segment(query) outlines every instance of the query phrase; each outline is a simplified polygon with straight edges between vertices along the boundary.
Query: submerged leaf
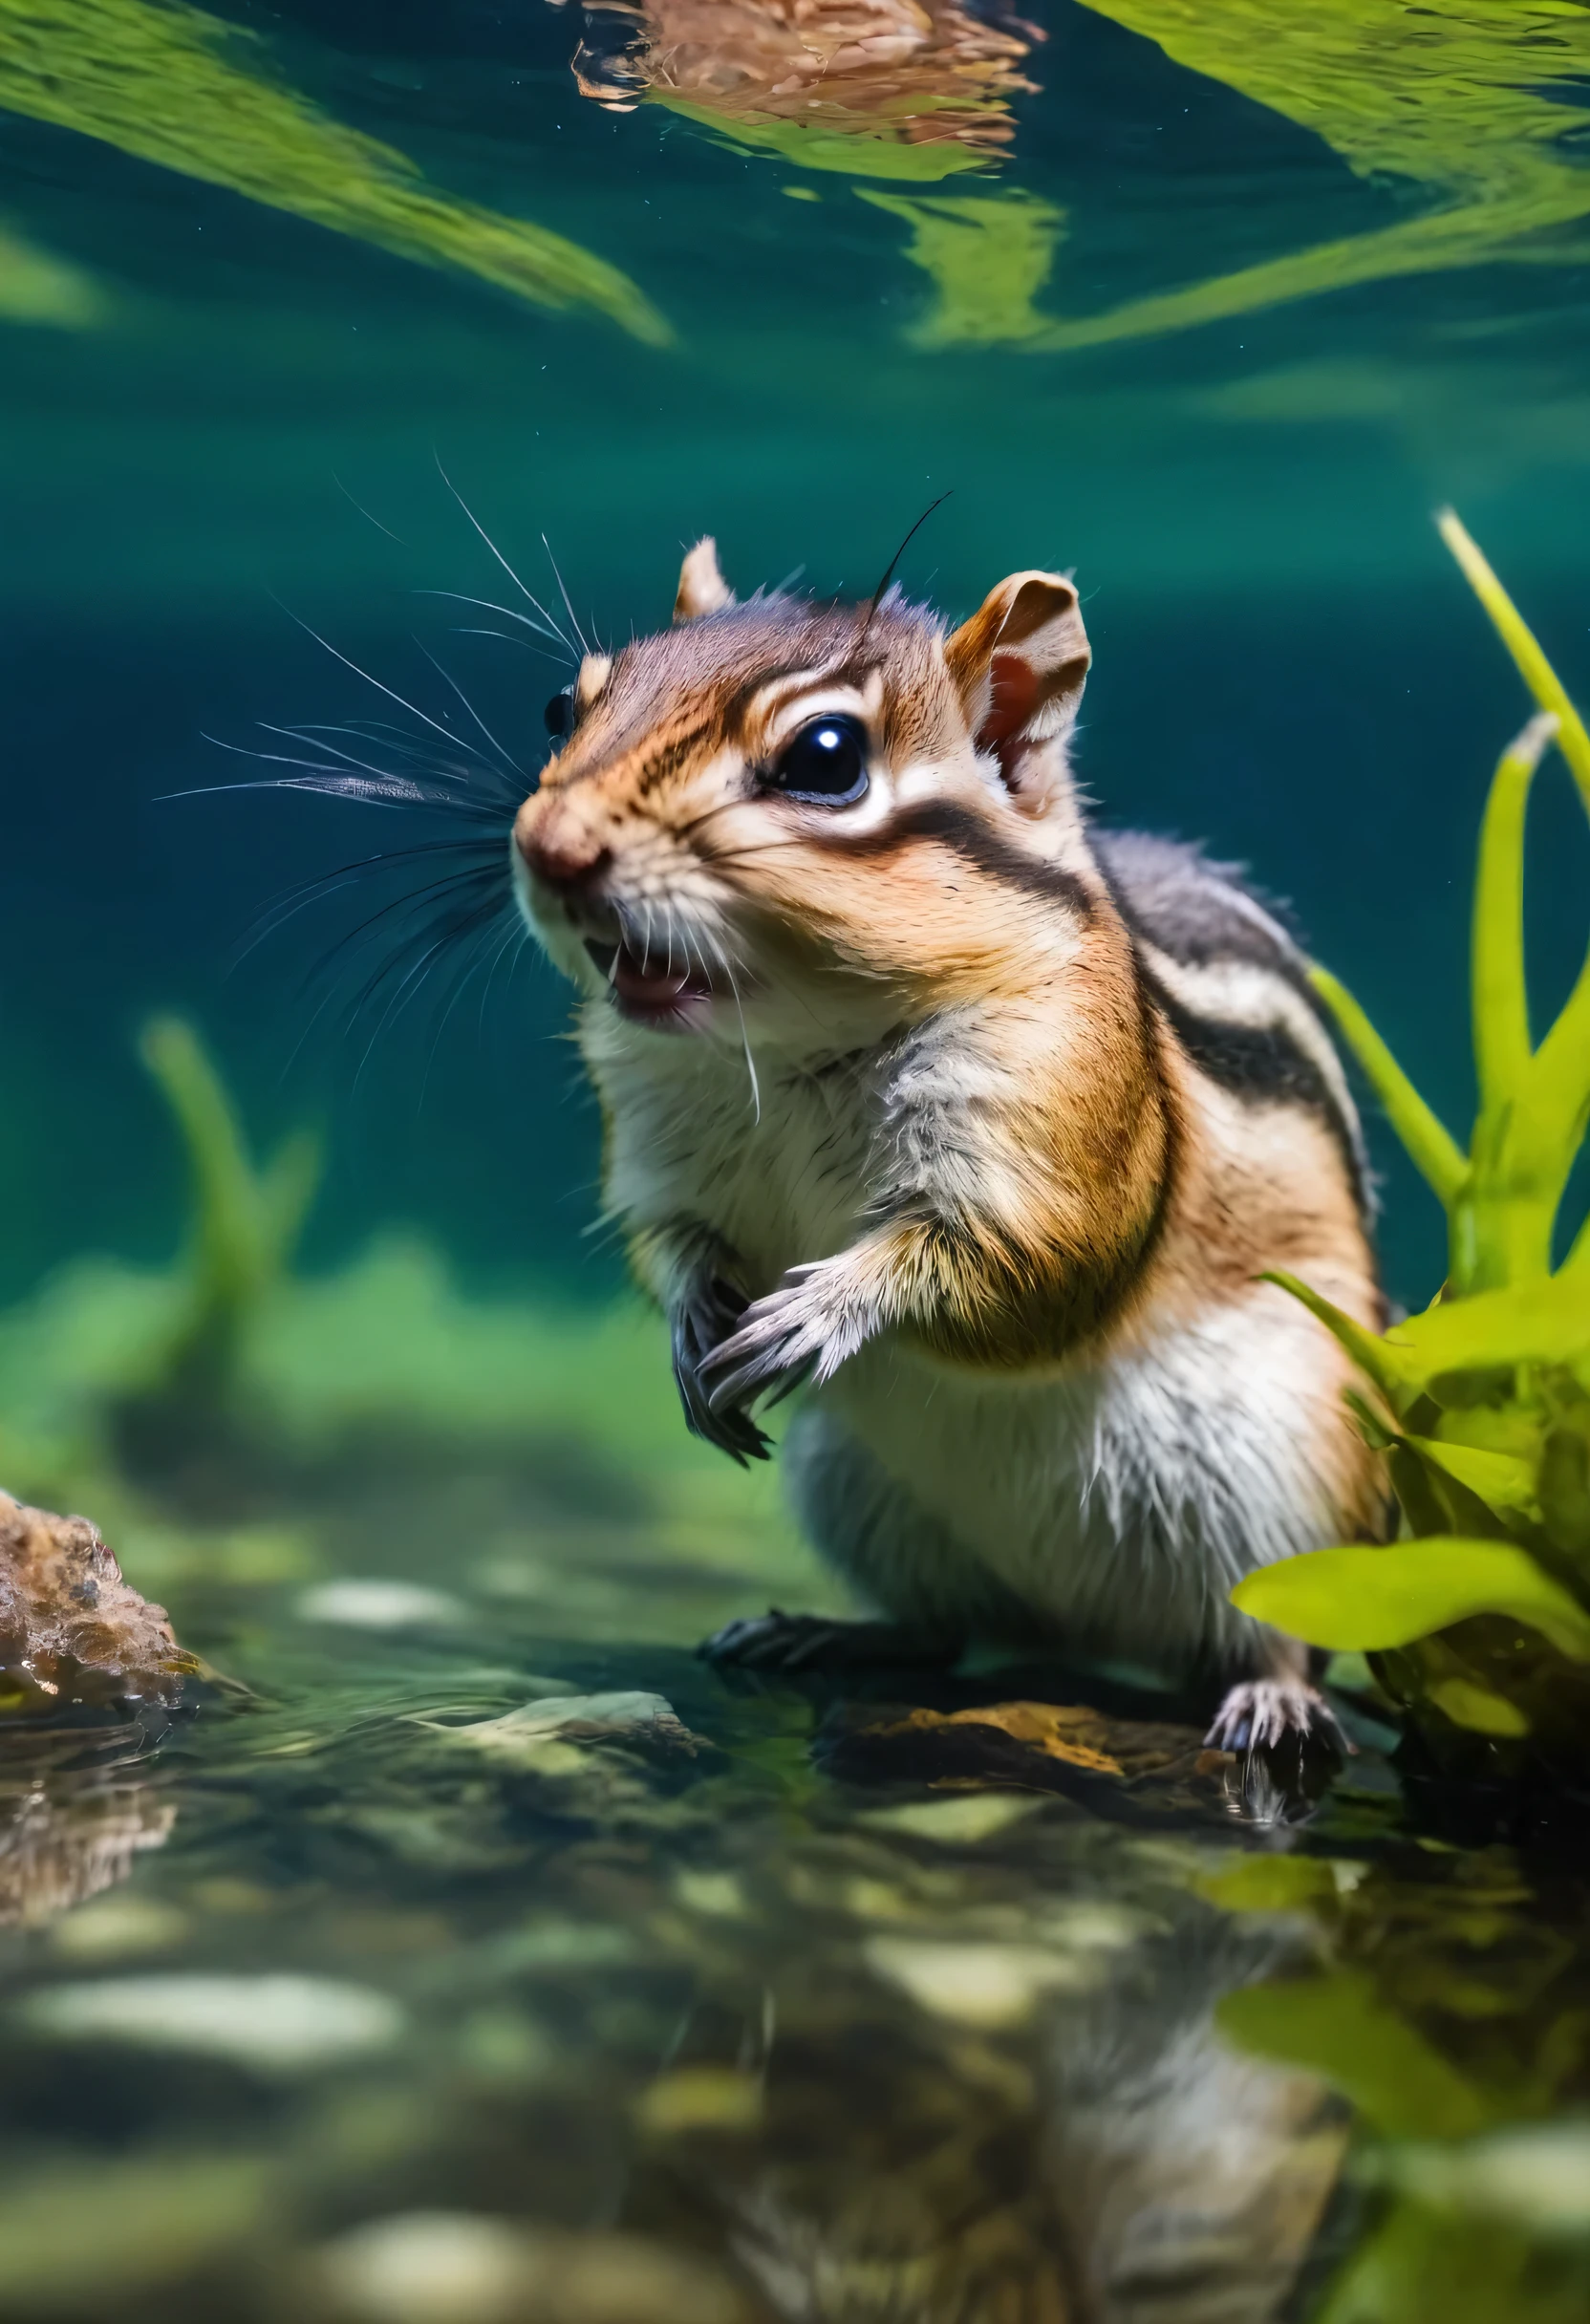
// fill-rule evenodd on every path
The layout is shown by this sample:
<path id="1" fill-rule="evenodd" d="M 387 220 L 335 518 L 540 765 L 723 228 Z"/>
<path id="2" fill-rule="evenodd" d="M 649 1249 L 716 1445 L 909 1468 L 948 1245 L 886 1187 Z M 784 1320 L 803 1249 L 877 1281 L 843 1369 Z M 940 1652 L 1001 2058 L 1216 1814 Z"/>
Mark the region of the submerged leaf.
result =
<path id="1" fill-rule="evenodd" d="M 1329 0 L 1326 6 L 1300 7 L 1296 0 L 1083 0 L 1085 7 L 1157 44 L 1175 64 L 1214 79 L 1319 137 L 1362 176 L 1427 188 L 1422 213 L 1286 253 L 1212 279 L 1138 298 L 1101 313 L 1055 322 L 1043 345 L 1068 349 L 1156 335 L 1356 285 L 1526 255 L 1577 255 L 1545 235 L 1590 215 L 1590 179 L 1574 158 L 1571 123 L 1581 119 L 1590 60 L 1590 21 L 1581 8 L 1548 0 Z"/>
<path id="2" fill-rule="evenodd" d="M 105 302 L 96 283 L 78 269 L 39 247 L 10 227 L 0 224 L 0 321 L 79 330 L 104 320 Z"/>
<path id="3" fill-rule="evenodd" d="M 258 70 L 267 53 L 254 36 L 174 0 L 0 0 L 0 108 L 92 137 L 137 158 L 211 183 L 419 263 L 451 266 L 543 307 L 593 309 L 642 341 L 667 343 L 670 328 L 633 282 L 591 251 L 530 221 L 505 216 L 432 189 L 404 156 L 322 114 L 304 97 Z"/>
<path id="4" fill-rule="evenodd" d="M 733 114 L 657 89 L 648 98 L 715 133 L 734 150 L 766 153 L 802 167 L 854 178 L 930 183 L 962 172 L 985 169 L 989 156 L 978 147 L 949 138 L 924 143 L 907 142 L 880 133 L 876 125 L 828 120 L 819 115 L 806 121 Z M 896 124 L 881 123 L 886 132 Z"/>
<path id="5" fill-rule="evenodd" d="M 1489 2113 L 1482 2095 L 1404 2018 L 1381 2001 L 1367 1976 L 1343 1969 L 1328 1976 L 1249 1987 L 1224 1997 L 1214 2013 L 1221 2033 L 1249 2054 L 1310 2069 L 1342 2092 L 1375 2129 L 1390 2137 L 1463 2137 L 1486 2127 Z"/>
<path id="6" fill-rule="evenodd" d="M 1530 1732 L 1530 1719 L 1517 1706 L 1499 1695 L 1470 1681 L 1457 1677 L 1451 1677 L 1429 1684 L 1427 1689 L 1428 1699 L 1455 1725 L 1472 1732 L 1498 1737 L 1518 1738 Z"/>
<path id="7" fill-rule="evenodd" d="M 1536 1628 L 1562 1653 L 1575 1661 L 1590 1661 L 1590 1615 L 1523 1550 L 1515 1543 L 1438 1535 L 1398 1542 L 1387 1547 L 1343 1546 L 1287 1559 L 1247 1576 L 1233 1592 L 1233 1602 L 1241 1611 L 1310 1644 L 1339 1649 L 1380 1650 L 1401 1646 L 1479 1614 L 1504 1614 Z"/>
<path id="8" fill-rule="evenodd" d="M 967 195 L 912 198 L 857 188 L 859 198 L 908 222 L 913 231 L 906 254 L 931 276 L 938 290 L 937 305 L 910 330 L 912 343 L 924 347 L 970 344 L 1020 344 L 1037 339 L 1049 326 L 1032 304 L 1050 275 L 1055 248 L 1064 227 L 1064 212 L 1039 199 L 1017 191 L 998 198 Z"/>

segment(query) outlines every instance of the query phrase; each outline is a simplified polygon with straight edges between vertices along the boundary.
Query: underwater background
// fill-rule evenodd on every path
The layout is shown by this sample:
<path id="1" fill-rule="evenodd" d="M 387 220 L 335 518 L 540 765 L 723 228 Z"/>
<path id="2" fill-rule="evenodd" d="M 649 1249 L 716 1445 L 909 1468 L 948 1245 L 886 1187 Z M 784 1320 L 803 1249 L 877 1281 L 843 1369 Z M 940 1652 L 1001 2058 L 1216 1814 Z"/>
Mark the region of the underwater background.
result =
<path id="1" fill-rule="evenodd" d="M 827 1603 L 764 1473 L 745 1478 L 683 1434 L 662 1344 L 595 1222 L 599 1123 L 567 1039 L 567 995 L 505 918 L 427 955 L 421 872 L 340 875 L 438 827 L 291 788 L 290 728 L 359 752 L 482 751 L 534 780 L 546 699 L 572 672 L 523 593 L 606 641 L 665 621 L 683 546 L 712 531 L 729 580 L 866 595 L 924 507 L 900 580 L 957 619 L 1010 570 L 1074 569 L 1095 654 L 1076 763 L 1102 818 L 1203 839 L 1287 904 L 1450 1123 L 1472 1115 L 1463 993 L 1474 835 L 1492 764 L 1529 705 L 1429 522 L 1454 503 L 1580 699 L 1590 674 L 1590 5 L 1569 0 L 0 0 L 0 1484 L 92 1517 L 208 1668 L 201 1717 L 0 1767 L 0 1990 L 14 2101 L 0 2121 L 0 2316 L 342 2317 L 389 2324 L 755 2324 L 767 2317 L 1061 2324 L 1067 2318 L 1565 2324 L 1590 2302 L 1586 1891 L 1575 1866 L 1408 1836 L 1372 1718 L 1352 1775 L 1298 1851 L 1246 1852 L 1181 1703 L 1017 1704 L 1005 1757 L 968 1757 L 948 1686 L 924 1727 L 798 1689 L 732 1693 L 690 1659 L 698 1637 L 770 1599 Z M 1561 770 L 1541 781 L 1530 836 L 1531 988 L 1553 1008 L 1581 960 L 1590 847 Z M 1443 1273 L 1438 1210 L 1368 1106 L 1389 1291 L 1422 1306 Z"/>
<path id="2" fill-rule="evenodd" d="M 270 743 L 257 722 L 401 716 L 298 626 L 441 721 L 468 721 L 428 649 L 528 770 L 557 660 L 457 628 L 516 626 L 424 591 L 521 601 L 438 472 L 561 618 L 544 534 L 587 628 L 616 636 L 664 618 L 681 543 L 714 530 L 732 579 L 867 592 L 923 506 L 953 491 L 907 556 L 905 586 L 959 616 L 1005 571 L 1037 562 L 1076 569 L 1095 650 L 1079 765 L 1105 817 L 1204 838 L 1281 897 L 1453 1118 L 1467 1100 L 1455 1012 L 1472 832 L 1489 764 L 1522 705 L 1428 521 L 1452 500 L 1570 673 L 1586 647 L 1580 549 L 1590 506 L 1584 9 L 1352 1 L 1301 17 L 1280 0 L 1056 5 L 1002 38 L 1010 58 L 961 70 L 956 138 L 926 141 L 957 81 L 941 58 L 914 115 L 909 71 L 860 110 L 836 75 L 816 132 L 759 95 L 754 7 L 702 10 L 741 41 L 720 112 L 662 86 L 569 65 L 577 40 L 622 57 L 643 18 L 535 5 L 304 6 L 200 13 L 109 0 L 6 0 L 0 15 L 2 610 L 9 816 L 0 930 L 10 1133 L 0 1145 L 0 1285 L 14 1296 L 84 1246 L 162 1254 L 178 1230 L 169 1150 L 132 1043 L 152 1005 L 197 1015 L 261 1124 L 325 1121 L 333 1161 L 309 1248 L 324 1263 L 393 1219 L 421 1223 L 476 1285 L 556 1281 L 587 1299 L 612 1290 L 613 1259 L 586 1239 L 596 1126 L 563 1048 L 564 997 L 527 956 L 482 1011 L 479 979 L 438 1037 L 432 991 L 348 1028 L 359 977 L 304 979 L 362 914 L 338 897 L 290 922 L 227 973 L 260 915 L 288 890 L 392 840 L 395 818 L 280 794 L 171 798 L 274 771 L 226 754 Z M 1544 787 L 1532 915 L 1547 991 L 1578 957 L 1582 833 L 1561 785 Z M 1391 1287 L 1422 1302 L 1439 1265 L 1435 1214 L 1383 1144 Z M 158 91 L 153 121 L 95 78 L 118 42 Z M 506 219 L 558 238 L 555 267 L 495 246 Z M 258 92 L 245 149 L 226 134 L 237 91 Z M 419 172 L 437 216 L 400 214 Z"/>

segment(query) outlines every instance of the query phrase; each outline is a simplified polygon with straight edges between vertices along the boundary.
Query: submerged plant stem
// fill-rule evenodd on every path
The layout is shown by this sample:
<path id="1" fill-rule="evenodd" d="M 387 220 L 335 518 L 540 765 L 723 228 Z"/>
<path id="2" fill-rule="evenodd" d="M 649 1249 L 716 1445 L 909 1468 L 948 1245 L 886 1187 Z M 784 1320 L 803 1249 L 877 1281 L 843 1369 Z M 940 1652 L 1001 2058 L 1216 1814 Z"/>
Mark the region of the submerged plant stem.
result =
<path id="1" fill-rule="evenodd" d="M 1330 1008 L 1342 1033 L 1374 1088 L 1408 1153 L 1445 1207 L 1459 1199 L 1470 1167 L 1459 1146 L 1411 1082 L 1353 995 L 1328 971 L 1315 964 L 1310 971 L 1310 981 Z"/>

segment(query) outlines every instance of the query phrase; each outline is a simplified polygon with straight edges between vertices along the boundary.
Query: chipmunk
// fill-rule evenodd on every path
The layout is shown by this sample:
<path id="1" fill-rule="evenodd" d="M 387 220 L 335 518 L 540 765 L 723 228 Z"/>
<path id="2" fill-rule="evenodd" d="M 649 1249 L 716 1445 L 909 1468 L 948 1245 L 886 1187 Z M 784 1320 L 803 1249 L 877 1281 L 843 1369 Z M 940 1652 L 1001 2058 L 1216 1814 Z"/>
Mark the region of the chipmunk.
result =
<path id="1" fill-rule="evenodd" d="M 1074 583 L 1047 570 L 1012 573 L 957 630 L 891 589 L 865 605 L 730 592 L 708 538 L 684 557 L 671 630 L 587 657 L 547 714 L 556 746 L 514 825 L 512 861 L 521 906 L 548 956 L 580 990 L 579 1039 L 606 1117 L 605 1196 L 641 1282 L 667 1313 L 686 1425 L 741 1462 L 770 1450 L 753 1410 L 806 1388 L 783 1450 L 789 1495 L 810 1543 L 884 1619 L 848 1625 L 775 1613 L 733 1624 L 702 1649 L 721 1661 L 788 1668 L 849 1659 L 953 1660 L 975 1641 L 1055 1648 L 1226 1683 L 1209 1740 L 1236 1751 L 1330 1732 L 1303 1647 L 1236 1613 L 1228 1591 L 1252 1567 L 1334 1541 L 1381 1536 L 1384 1488 L 1343 1401 L 1351 1369 L 1334 1339 L 1262 1271 L 1288 1268 L 1371 1329 L 1385 1320 L 1367 1225 L 1364 1157 L 1352 1099 L 1294 941 L 1233 872 L 1188 845 L 1096 828 L 1084 813 L 1066 750 L 1091 658 Z"/>

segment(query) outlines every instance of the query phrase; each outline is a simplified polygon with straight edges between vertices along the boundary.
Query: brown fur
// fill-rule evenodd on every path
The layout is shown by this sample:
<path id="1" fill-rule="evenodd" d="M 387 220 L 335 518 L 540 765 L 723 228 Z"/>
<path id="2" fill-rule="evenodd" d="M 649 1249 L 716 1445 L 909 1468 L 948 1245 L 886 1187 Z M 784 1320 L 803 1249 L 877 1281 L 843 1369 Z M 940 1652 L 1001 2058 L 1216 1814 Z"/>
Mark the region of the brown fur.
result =
<path id="1" fill-rule="evenodd" d="M 883 1337 L 959 1374 L 1064 1380 L 1077 1365 L 1128 1364 L 1188 1329 L 1225 1348 L 1250 1313 L 1279 1364 L 1300 1363 L 1297 1426 L 1318 1433 L 1307 1462 L 1343 1532 L 1375 1532 L 1377 1471 L 1341 1409 L 1345 1363 L 1280 1317 L 1257 1275 L 1290 1266 L 1364 1322 L 1378 1321 L 1373 1266 L 1351 1176 L 1351 1131 L 1284 1086 L 1243 1085 L 1186 1046 L 1172 1022 L 1198 1019 L 1197 960 L 1158 956 L 1124 919 L 1076 805 L 1064 751 L 1090 659 L 1074 585 L 1053 573 L 1015 573 L 955 634 L 893 597 L 864 607 L 759 598 L 736 604 L 705 542 L 684 561 L 673 629 L 584 664 L 574 731 L 517 819 L 528 905 L 556 958 L 592 992 L 586 1047 L 613 1120 L 607 1182 L 640 1276 L 690 1335 L 720 1414 L 810 1371 L 821 1384 Z M 852 801 L 785 795 L 776 771 L 795 731 L 833 714 L 866 728 L 870 778 Z M 1305 1068 L 1340 1079 L 1274 925 L 1246 906 L 1279 952 L 1271 966 L 1235 949 L 1235 1035 L 1271 992 Z M 707 1040 L 630 1028 L 602 1010 L 588 956 L 617 958 L 647 992 L 675 976 Z M 706 1289 L 724 1280 L 754 1303 L 726 1340 Z M 757 1111 L 749 1123 L 722 1079 L 742 1041 Z M 777 1105 L 763 1130 L 761 1074 Z M 1233 1385 L 1211 1376 L 1212 1411 Z"/>

